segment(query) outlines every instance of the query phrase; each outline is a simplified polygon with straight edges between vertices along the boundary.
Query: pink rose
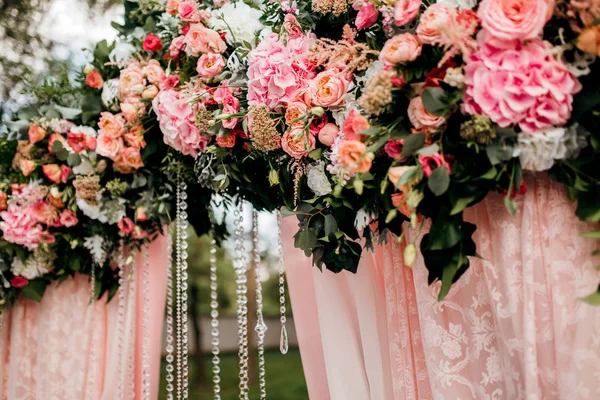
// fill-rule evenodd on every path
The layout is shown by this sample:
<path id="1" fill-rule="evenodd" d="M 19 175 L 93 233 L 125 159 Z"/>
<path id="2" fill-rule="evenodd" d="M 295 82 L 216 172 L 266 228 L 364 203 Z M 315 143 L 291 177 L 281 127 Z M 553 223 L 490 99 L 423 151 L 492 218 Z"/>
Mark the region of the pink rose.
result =
<path id="1" fill-rule="evenodd" d="M 186 37 L 182 35 L 177 37 L 173 39 L 169 48 L 168 54 L 169 58 L 170 58 L 174 59 L 179 57 L 181 53 L 184 49 L 186 45 Z"/>
<path id="2" fill-rule="evenodd" d="M 120 153 L 120 159 L 121 163 L 132 169 L 138 169 L 144 166 L 140 151 L 140 148 L 136 147 L 124 147 Z"/>
<path id="3" fill-rule="evenodd" d="M 281 144 L 284 151 L 289 155 L 297 159 L 300 159 L 308 155 L 311 151 L 315 149 L 316 143 L 314 136 L 304 132 L 302 128 L 292 128 L 283 135 Z"/>
<path id="4" fill-rule="evenodd" d="M 114 160 L 117 156 L 123 146 L 122 138 L 117 138 L 101 133 L 98 138 L 96 153 L 100 155 Z"/>
<path id="5" fill-rule="evenodd" d="M 118 221 L 117 225 L 120 231 L 120 234 L 123 236 L 131 234 L 134 230 L 135 229 L 135 225 L 133 221 L 129 218 L 125 217 Z"/>
<path id="6" fill-rule="evenodd" d="M 196 72 L 197 71 L 199 76 L 203 78 L 211 78 L 215 76 L 221 72 L 225 66 L 223 58 L 220 54 L 210 53 L 208 54 L 204 54 L 198 59 Z"/>
<path id="7" fill-rule="evenodd" d="M 153 33 L 149 33 L 146 37 L 143 43 L 143 49 L 148 52 L 154 52 L 162 50 L 163 45 L 161 39 Z"/>
<path id="8" fill-rule="evenodd" d="M 348 90 L 349 82 L 340 72 L 329 70 L 325 70 L 316 76 L 309 85 L 307 95 L 313 105 L 324 107 L 337 106 L 343 104 L 344 100 L 344 96 Z"/>
<path id="9" fill-rule="evenodd" d="M 408 33 L 398 35 L 394 36 L 386 42 L 380 54 L 380 59 L 386 64 L 392 66 L 401 63 L 405 63 L 416 60 L 421 54 L 422 47 L 418 39 L 415 35 Z"/>
<path id="10" fill-rule="evenodd" d="M 190 56 L 197 56 L 203 53 L 222 53 L 226 51 L 226 45 L 222 38 L 216 31 L 206 28 L 200 24 L 193 24 L 188 32 L 185 36 L 185 45 L 186 43 L 185 52 Z"/>
<path id="11" fill-rule="evenodd" d="M 390 158 L 395 159 L 399 158 L 401 155 L 403 149 L 404 139 L 400 139 L 402 140 L 390 140 L 385 144 L 384 149 L 386 153 Z"/>
<path id="12" fill-rule="evenodd" d="M 68 166 L 64 165 L 61 165 L 61 182 L 64 184 L 66 184 L 69 177 L 72 171 L 72 168 Z"/>
<path id="13" fill-rule="evenodd" d="M 69 210 L 65 209 L 66 210 L 63 210 L 60 216 L 60 223 L 67 228 L 70 227 L 77 225 L 78 221 L 78 218 L 77 218 L 75 213 Z"/>
<path id="14" fill-rule="evenodd" d="M 394 16 L 395 22 L 397 26 L 402 26 L 413 20 L 419 12 L 421 4 L 421 0 L 397 0 L 394 7 Z"/>
<path id="15" fill-rule="evenodd" d="M 303 35 L 302 28 L 294 14 L 287 13 L 284 18 L 284 22 L 283 26 L 286 30 L 288 34 L 291 38 L 297 38 Z"/>
<path id="16" fill-rule="evenodd" d="M 487 30 L 494 36 L 501 39 L 508 40 L 516 39 L 521 40 L 532 39 L 540 36 L 546 21 L 549 7 L 548 0 L 483 0 L 480 4 L 478 10 L 478 14 L 481 19 L 482 27 Z"/>
<path id="17" fill-rule="evenodd" d="M 148 63 L 148 65 L 144 68 L 143 72 L 144 72 L 149 82 L 153 84 L 157 84 L 161 82 L 165 77 L 165 73 L 163 69 L 157 60 L 152 59 Z"/>
<path id="18" fill-rule="evenodd" d="M 353 4 L 353 9 L 358 11 L 357 18 L 356 16 L 355 24 L 358 30 L 366 29 L 370 27 L 377 21 L 379 14 L 377 9 L 374 4 L 366 0 L 355 0 Z"/>
<path id="19" fill-rule="evenodd" d="M 430 113 L 425 109 L 422 98 L 419 96 L 412 99 L 409 104 L 408 111 L 409 120 L 417 130 L 423 130 L 430 133 L 434 132 L 438 128 L 442 126 L 446 121 L 443 116 L 437 116 Z"/>
<path id="20" fill-rule="evenodd" d="M 224 100 L 222 104 L 223 104 L 223 114 L 234 114 L 238 112 L 240 108 L 239 100 L 235 96 L 230 96 Z M 224 128 L 228 129 L 232 129 L 236 126 L 238 118 L 232 118 L 224 120 L 222 123 Z"/>
<path id="21" fill-rule="evenodd" d="M 60 183 L 62 174 L 61 169 L 57 164 L 45 164 L 47 165 L 42 165 L 42 168 L 43 172 L 47 179 L 54 183 Z"/>
<path id="22" fill-rule="evenodd" d="M 10 285 L 13 287 L 18 288 L 16 289 L 26 287 L 29 283 L 28 279 L 24 278 L 26 277 L 18 276 L 14 276 L 10 281 Z"/>
<path id="23" fill-rule="evenodd" d="M 443 165 L 450 174 L 451 170 L 449 165 L 439 153 L 435 153 L 435 154 L 428 156 L 419 155 L 418 158 L 419 162 L 421 165 L 423 172 L 426 177 L 429 177 L 435 169 Z"/>
<path id="24" fill-rule="evenodd" d="M 338 126 L 333 123 L 328 123 L 321 128 L 318 134 L 318 138 L 321 143 L 326 146 L 330 147 L 338 136 L 340 130 Z"/>
<path id="25" fill-rule="evenodd" d="M 421 43 L 426 44 L 444 44 L 443 33 L 444 30 L 453 29 L 456 24 L 456 19 L 458 15 L 458 11 L 444 3 L 437 3 L 430 5 L 421 16 L 416 32 L 417 35 Z"/>
<path id="26" fill-rule="evenodd" d="M 179 85 L 179 77 L 176 75 L 170 75 L 161 81 L 160 86 L 160 90 L 165 91 L 167 91 L 176 87 Z"/>
<path id="27" fill-rule="evenodd" d="M 352 109 L 343 124 L 342 129 L 344 133 L 344 140 L 352 140 L 363 141 L 359 132 L 369 129 L 371 125 L 367 119 L 359 113 L 356 109 Z"/>
<path id="28" fill-rule="evenodd" d="M 40 141 L 44 139 L 46 132 L 43 128 L 39 126 L 31 125 L 28 131 L 28 134 L 29 140 L 32 144 Z"/>
<path id="29" fill-rule="evenodd" d="M 178 8 L 179 16 L 183 21 L 190 22 L 196 22 L 198 18 L 198 6 L 195 0 L 187 0 L 180 3 Z"/>
<path id="30" fill-rule="evenodd" d="M 19 161 L 18 166 L 21 171 L 22 174 L 26 177 L 32 174 L 36 167 L 36 165 L 34 161 L 22 158 Z"/>
<path id="31" fill-rule="evenodd" d="M 116 138 L 121 137 L 125 132 L 125 121 L 122 115 L 118 114 L 113 114 L 109 112 L 102 112 L 101 117 L 98 124 L 99 128 L 99 133 Z"/>

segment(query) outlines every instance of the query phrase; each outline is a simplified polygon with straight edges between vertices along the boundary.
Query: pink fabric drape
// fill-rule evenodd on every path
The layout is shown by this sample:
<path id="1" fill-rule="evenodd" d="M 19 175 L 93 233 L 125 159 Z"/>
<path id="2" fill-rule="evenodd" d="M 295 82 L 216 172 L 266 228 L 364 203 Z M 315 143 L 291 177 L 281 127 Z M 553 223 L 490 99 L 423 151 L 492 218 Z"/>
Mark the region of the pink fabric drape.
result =
<path id="1" fill-rule="evenodd" d="M 120 342 L 118 298 L 107 303 L 106 298 L 89 305 L 90 285 L 87 277 L 77 276 L 48 289 L 40 303 L 21 298 L 3 317 L 3 326 L 0 330 L 0 400 L 46 400 L 87 399 L 120 400 L 117 394 L 120 380 L 124 399 L 131 399 L 130 392 L 134 390 L 136 399 L 142 399 L 142 367 L 141 356 L 143 336 L 142 306 L 143 294 L 141 289 L 129 291 L 129 284 L 125 289 L 124 340 Z M 167 247 L 166 237 L 160 237 L 149 246 L 149 262 L 150 266 L 149 283 L 149 330 L 151 399 L 158 398 L 161 339 L 166 291 Z M 141 286 L 143 260 L 141 254 L 136 261 L 136 284 Z M 131 381 L 131 376 L 135 377 L 135 385 Z"/>
<path id="2" fill-rule="evenodd" d="M 311 395 L 311 400 L 500 399 L 587 399 L 600 397 L 600 309 L 580 302 L 581 297 L 594 291 L 600 278 L 590 254 L 598 247 L 593 240 L 583 238 L 578 234 L 595 228 L 579 221 L 574 214 L 574 204 L 568 201 L 563 189 L 543 175 L 526 175 L 529 193 L 518 200 L 519 213 L 514 217 L 507 214 L 501 195 L 491 195 L 478 205 L 466 211 L 465 217 L 479 226 L 475 237 L 482 260 L 474 259 L 470 268 L 442 303 L 436 300 L 440 285 L 427 286 L 427 271 L 420 256 L 412 269 L 402 266 L 402 251 L 405 244 L 421 237 L 410 230 L 401 246 L 391 239 L 387 245 L 377 247 L 375 254 L 363 256 L 358 275 L 315 273 L 313 277 L 318 314 L 297 323 L 297 330 L 318 328 L 321 334 L 328 382 L 327 397 Z M 343 380 L 359 393 L 343 393 L 335 380 Z M 379 370 L 372 366 L 378 363 L 384 366 Z M 301 351 L 304 345 L 299 332 Z M 303 263 L 308 268 L 310 260 Z"/>

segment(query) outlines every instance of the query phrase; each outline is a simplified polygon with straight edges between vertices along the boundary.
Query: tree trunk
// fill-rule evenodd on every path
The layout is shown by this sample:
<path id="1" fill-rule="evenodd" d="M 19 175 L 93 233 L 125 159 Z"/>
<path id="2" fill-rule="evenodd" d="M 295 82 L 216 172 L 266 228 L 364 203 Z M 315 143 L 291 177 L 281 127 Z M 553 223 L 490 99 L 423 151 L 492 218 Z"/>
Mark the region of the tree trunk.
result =
<path id="1" fill-rule="evenodd" d="M 200 324 L 199 303 L 200 302 L 199 295 L 199 289 L 194 283 L 190 287 L 190 304 L 189 311 L 194 337 L 194 346 L 195 351 L 193 357 L 196 362 L 196 377 L 195 381 L 198 386 L 202 386 L 208 384 L 204 362 L 204 357 L 201 344 L 202 333 Z"/>

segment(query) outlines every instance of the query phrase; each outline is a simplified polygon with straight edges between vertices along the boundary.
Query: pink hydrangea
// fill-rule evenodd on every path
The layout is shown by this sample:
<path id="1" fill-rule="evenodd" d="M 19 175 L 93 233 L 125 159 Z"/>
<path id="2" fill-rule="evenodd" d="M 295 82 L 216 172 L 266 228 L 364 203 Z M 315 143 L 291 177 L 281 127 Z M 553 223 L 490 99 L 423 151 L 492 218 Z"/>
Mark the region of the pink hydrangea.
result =
<path id="1" fill-rule="evenodd" d="M 289 39 L 286 44 L 279 40 L 277 34 L 273 33 L 264 39 L 248 56 L 248 76 L 249 80 L 248 89 L 248 100 L 250 104 L 266 104 L 269 108 L 273 109 L 280 105 L 286 105 L 295 99 L 297 93 L 307 87 L 307 80 L 315 76 L 314 67 L 308 59 L 310 45 L 314 42 L 314 37 L 304 35 Z"/>
<path id="2" fill-rule="evenodd" d="M 185 155 L 197 156 L 199 152 L 203 152 L 210 139 L 209 135 L 200 132 L 195 123 L 195 114 L 192 106 L 181 96 L 180 92 L 173 90 L 160 91 L 160 94 L 153 100 L 153 106 L 156 114 L 159 121 L 159 125 L 164 136 L 164 142 L 179 151 Z"/>
<path id="3" fill-rule="evenodd" d="M 572 109 L 573 95 L 581 89 L 581 84 L 568 70 L 565 65 L 551 56 L 551 44 L 541 40 L 533 40 L 523 44 L 518 41 L 504 41 L 494 40 L 483 30 L 478 37 L 480 49 L 469 58 L 465 68 L 466 91 L 462 111 L 474 115 L 484 115 L 490 118 L 501 127 L 518 126 L 525 132 L 533 133 L 545 130 L 551 127 L 564 125 L 570 117 Z"/>
<path id="4" fill-rule="evenodd" d="M 9 242 L 24 246 L 29 250 L 33 250 L 44 240 L 46 233 L 36 219 L 28 212 L 28 208 L 21 207 L 14 203 L 9 205 L 8 209 L 0 214 L 1 221 L 0 226 L 3 238 Z"/>

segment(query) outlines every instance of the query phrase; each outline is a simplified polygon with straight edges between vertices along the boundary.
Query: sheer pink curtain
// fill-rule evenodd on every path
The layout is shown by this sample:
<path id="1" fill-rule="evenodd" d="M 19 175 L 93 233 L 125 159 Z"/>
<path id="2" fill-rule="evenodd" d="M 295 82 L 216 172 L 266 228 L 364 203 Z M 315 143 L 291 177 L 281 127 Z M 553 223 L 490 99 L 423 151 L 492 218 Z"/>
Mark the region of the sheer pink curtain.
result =
<path id="1" fill-rule="evenodd" d="M 136 278 L 137 290 L 125 287 L 124 321 L 123 336 L 119 331 L 119 311 L 117 297 L 107 304 L 105 299 L 89 305 L 90 285 L 87 277 L 79 276 L 49 288 L 39 304 L 23 298 L 3 317 L 3 327 L 0 331 L 0 400 L 40 400 L 93 399 L 112 400 L 131 399 L 130 393 L 134 390 L 136 399 L 142 399 L 142 365 L 141 358 L 143 337 L 141 308 L 143 298 L 141 289 L 143 260 L 140 254 L 137 259 Z M 162 327 L 166 292 L 167 252 L 167 237 L 161 237 L 149 246 L 150 275 L 149 332 L 151 398 L 156 399 L 158 395 Z M 123 396 L 118 398 L 119 385 Z"/>
<path id="2" fill-rule="evenodd" d="M 466 218 L 477 224 L 476 241 L 483 260 L 472 260 L 472 266 L 442 303 L 437 301 L 438 285 L 427 286 L 427 271 L 420 256 L 412 269 L 402 266 L 403 244 L 399 246 L 393 241 L 376 249 L 375 255 L 364 256 L 356 276 L 347 274 L 329 278 L 328 273 L 313 276 L 318 313 L 307 325 L 319 325 L 324 351 L 324 366 L 327 371 L 329 397 L 311 396 L 311 400 L 330 399 L 399 400 L 414 399 L 587 399 L 600 397 L 600 309 L 581 302 L 579 298 L 594 291 L 600 279 L 590 254 L 597 248 L 595 241 L 580 237 L 580 233 L 595 228 L 579 221 L 574 214 L 574 204 L 568 201 L 563 189 L 543 175 L 526 175 L 529 192 L 518 200 L 519 212 L 514 218 L 506 213 L 501 195 L 490 195 L 485 201 L 466 211 Z M 335 384 L 336 367 L 350 376 L 351 385 L 361 382 L 360 395 L 341 393 Z M 408 232 L 405 243 L 418 238 L 415 232 Z M 380 370 L 372 366 L 378 362 L 383 366 Z M 338 337 L 338 344 L 327 340 Z M 359 320 L 369 321 L 366 328 Z M 305 328 L 298 322 L 298 331 Z"/>

